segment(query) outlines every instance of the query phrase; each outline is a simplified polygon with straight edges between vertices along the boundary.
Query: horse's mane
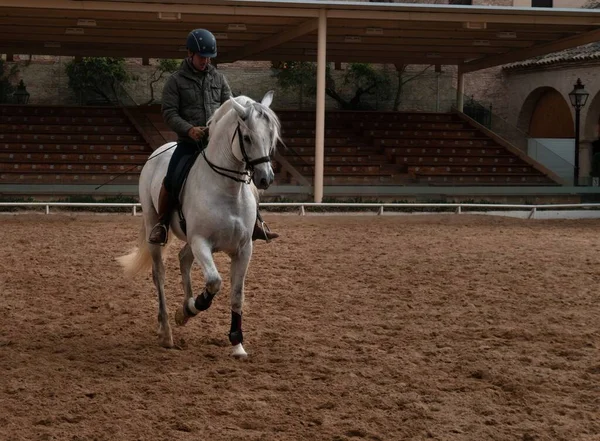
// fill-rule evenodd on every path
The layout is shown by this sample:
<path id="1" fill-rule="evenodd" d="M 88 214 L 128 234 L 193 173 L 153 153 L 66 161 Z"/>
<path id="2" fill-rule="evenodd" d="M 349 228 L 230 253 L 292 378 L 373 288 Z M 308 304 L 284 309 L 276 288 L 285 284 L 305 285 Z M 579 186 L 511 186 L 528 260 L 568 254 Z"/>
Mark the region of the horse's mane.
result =
<path id="1" fill-rule="evenodd" d="M 224 103 L 219 107 L 208 121 L 207 125 L 210 131 L 211 126 L 219 121 L 222 117 L 226 115 L 228 111 L 232 109 L 232 105 L 228 99 L 225 103 Z"/>
<path id="2" fill-rule="evenodd" d="M 251 130 L 253 129 L 252 124 L 255 118 L 265 118 L 272 131 L 272 149 L 274 150 L 278 142 L 281 141 L 281 124 L 278 117 L 273 110 L 246 96 L 239 96 L 234 98 L 236 101 L 246 107 L 250 106 L 252 109 L 250 116 L 247 121 L 248 126 Z M 209 120 L 207 123 L 210 131 L 211 124 L 215 124 L 225 116 L 232 108 L 232 103 L 228 100 L 220 106 Z"/>

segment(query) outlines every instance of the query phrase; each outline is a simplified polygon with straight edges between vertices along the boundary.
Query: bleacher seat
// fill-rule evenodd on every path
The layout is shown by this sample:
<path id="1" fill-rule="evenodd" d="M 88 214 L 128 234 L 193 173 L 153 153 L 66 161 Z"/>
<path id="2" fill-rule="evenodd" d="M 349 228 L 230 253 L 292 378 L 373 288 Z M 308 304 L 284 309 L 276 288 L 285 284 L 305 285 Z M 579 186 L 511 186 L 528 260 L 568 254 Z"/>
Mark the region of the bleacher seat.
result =
<path id="1" fill-rule="evenodd" d="M 137 183 L 140 171 L 152 149 L 122 109 L 106 107 L 73 107 L 1 105 L 0 110 L 0 184 L 50 183 L 73 184 L 97 184 L 113 179 L 115 183 Z M 120 174 L 124 175 L 115 179 Z"/>

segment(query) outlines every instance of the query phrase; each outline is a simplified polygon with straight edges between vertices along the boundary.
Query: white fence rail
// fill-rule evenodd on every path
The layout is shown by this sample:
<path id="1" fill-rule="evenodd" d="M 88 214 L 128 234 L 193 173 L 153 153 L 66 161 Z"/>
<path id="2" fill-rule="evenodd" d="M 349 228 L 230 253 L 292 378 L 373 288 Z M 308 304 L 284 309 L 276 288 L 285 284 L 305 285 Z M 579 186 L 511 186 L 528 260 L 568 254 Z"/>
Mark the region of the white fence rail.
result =
<path id="1" fill-rule="evenodd" d="M 416 209 L 408 213 L 424 213 L 423 209 L 432 209 L 436 208 L 453 209 L 455 213 L 481 213 L 486 211 L 498 214 L 509 212 L 529 212 L 527 218 L 535 218 L 538 211 L 584 211 L 588 213 L 587 217 L 600 218 L 600 203 L 568 204 L 550 204 L 538 205 L 516 204 L 489 204 L 467 203 L 307 203 L 303 202 L 289 203 L 273 203 L 261 203 L 261 208 L 298 208 L 298 215 L 306 215 L 310 208 L 318 208 L 320 213 L 324 210 L 343 208 L 349 210 L 371 209 L 378 215 L 383 215 L 386 209 Z M 43 208 L 46 214 L 51 214 L 50 207 L 77 208 L 130 208 L 132 215 L 136 216 L 142 204 L 136 203 L 87 203 L 65 202 L 0 202 L 0 213 L 1 207 L 34 208 Z M 401 214 L 396 211 L 392 212 L 388 211 L 389 214 L 396 213 Z M 340 210 L 328 210 L 331 212 Z"/>
<path id="2" fill-rule="evenodd" d="M 75 208 L 79 207 L 96 208 L 131 208 L 133 216 L 137 215 L 137 209 L 141 208 L 141 204 L 137 203 L 87 203 L 65 202 L 0 202 L 0 207 L 7 207 L 28 208 L 26 207 L 36 208 L 43 207 L 46 214 L 50 214 L 50 207 L 70 207 Z"/>

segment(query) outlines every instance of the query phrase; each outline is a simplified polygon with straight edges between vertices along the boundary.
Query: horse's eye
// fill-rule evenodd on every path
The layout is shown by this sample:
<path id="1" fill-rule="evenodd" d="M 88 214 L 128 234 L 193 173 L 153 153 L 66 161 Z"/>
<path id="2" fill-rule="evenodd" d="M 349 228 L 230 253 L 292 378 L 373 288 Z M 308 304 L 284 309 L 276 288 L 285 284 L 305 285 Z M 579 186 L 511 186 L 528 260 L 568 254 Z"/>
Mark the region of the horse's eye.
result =
<path id="1" fill-rule="evenodd" d="M 248 135 L 244 135 L 243 138 L 244 142 L 248 144 L 251 144 L 251 139 Z"/>

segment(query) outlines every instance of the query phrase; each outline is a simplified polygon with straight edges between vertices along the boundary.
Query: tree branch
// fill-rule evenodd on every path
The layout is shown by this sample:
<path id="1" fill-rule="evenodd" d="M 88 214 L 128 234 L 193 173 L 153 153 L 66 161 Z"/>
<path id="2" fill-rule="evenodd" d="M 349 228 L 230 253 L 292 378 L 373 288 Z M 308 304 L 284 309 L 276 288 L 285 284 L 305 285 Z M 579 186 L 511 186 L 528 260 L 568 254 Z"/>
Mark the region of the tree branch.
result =
<path id="1" fill-rule="evenodd" d="M 432 65 L 426 66 L 423 70 L 404 81 L 403 80 L 402 85 L 404 85 L 409 82 L 423 75 Z"/>

